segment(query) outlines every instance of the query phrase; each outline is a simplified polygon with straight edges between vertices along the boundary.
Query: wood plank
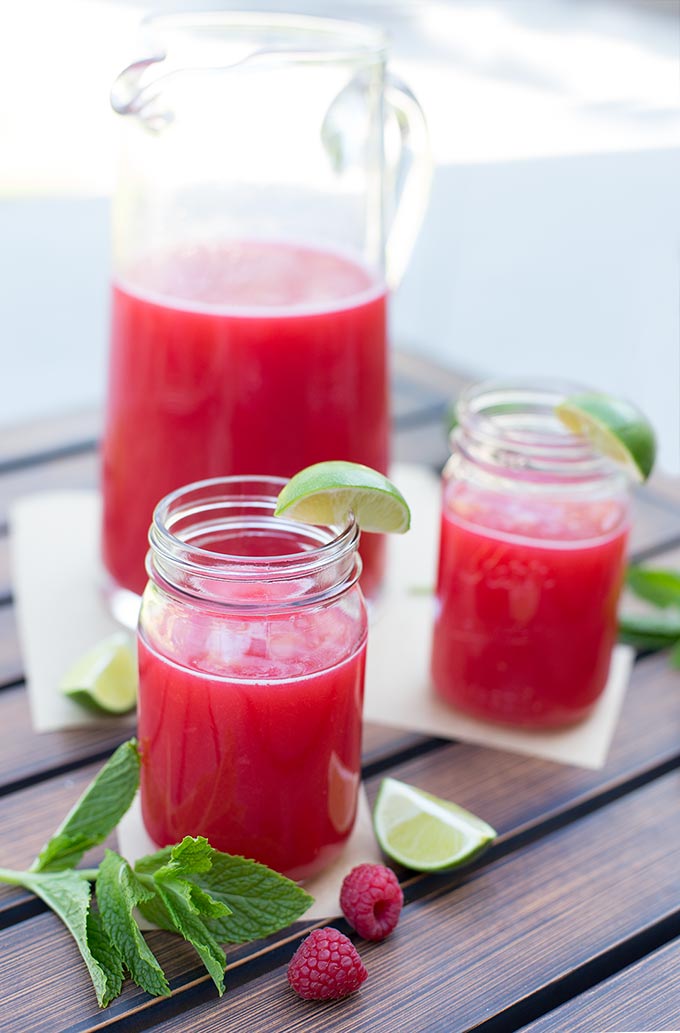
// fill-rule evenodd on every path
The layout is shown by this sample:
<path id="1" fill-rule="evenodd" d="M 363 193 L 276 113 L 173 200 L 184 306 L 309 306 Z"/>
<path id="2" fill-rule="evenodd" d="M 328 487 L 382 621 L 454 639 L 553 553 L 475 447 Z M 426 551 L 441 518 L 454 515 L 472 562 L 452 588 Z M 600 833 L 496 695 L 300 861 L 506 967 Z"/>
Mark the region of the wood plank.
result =
<path id="1" fill-rule="evenodd" d="M 12 578 L 10 564 L 10 549 L 9 536 L 6 534 L 0 534 L 0 601 L 9 600 L 12 593 Z"/>
<path id="2" fill-rule="evenodd" d="M 45 780 L 22 790 L 12 792 L 0 797 L 0 826 L 2 830 L 0 841 L 0 867 L 15 867 L 21 869 L 28 867 L 56 827 L 100 769 L 105 760 L 101 759 L 50 778 L 43 772 Z M 373 766 L 386 762 L 388 758 L 413 751 L 430 741 L 426 737 L 402 732 L 386 726 L 365 725 L 363 740 L 363 764 Z M 9 908 L 27 900 L 31 896 L 18 888 L 0 885 L 0 915 Z M 117 733 L 112 730 L 110 743 L 105 740 L 103 752 L 112 751 L 125 738 L 132 734 L 133 730 Z M 50 736 L 40 736 L 38 741 L 43 742 Z"/>
<path id="3" fill-rule="evenodd" d="M 592 771 L 464 744 L 447 744 L 404 761 L 402 751 L 426 743 L 388 728 L 368 726 L 365 742 L 364 762 L 379 768 L 365 781 L 370 802 L 374 800 L 383 771 L 374 759 L 377 755 L 386 767 L 392 757 L 389 774 L 443 797 L 453 799 L 488 820 L 500 832 L 499 843 L 578 808 L 585 811 L 604 795 L 613 796 L 680 762 L 680 713 L 677 705 L 678 675 L 668 670 L 665 657 L 650 657 L 637 665 L 608 761 L 602 771 Z M 0 842 L 0 866 L 27 865 L 100 767 L 102 760 L 75 771 L 49 778 L 49 771 L 44 772 L 47 781 L 0 799 L 0 827 L 11 830 L 4 849 Z M 26 898 L 22 891 L 4 888 L 0 892 L 0 901 L 6 907 Z M 51 736 L 33 736 L 38 745 Z M 12 861 L 11 854 L 20 849 L 21 857 Z M 26 825 L 25 814 L 32 814 L 31 826 Z"/>
<path id="4" fill-rule="evenodd" d="M 26 700 L 21 691 L 13 689 L 0 694 L 0 787 L 17 778 L 42 777 L 53 766 L 60 766 L 64 763 L 73 763 L 90 740 L 93 750 L 85 750 L 86 757 L 98 754 L 105 749 L 113 749 L 124 736 L 112 730 L 69 732 L 37 737 L 32 733 Z M 22 675 L 23 666 L 21 660 L 13 613 L 9 607 L 0 607 L 0 684 L 16 682 Z M 373 755 L 372 760 L 377 761 L 383 756 L 389 756 L 399 735 L 387 733 L 382 734 L 386 752 L 376 741 L 371 745 L 367 739 L 367 756 Z M 654 559 L 655 563 L 678 563 L 678 550 L 673 550 L 668 553 L 660 553 Z M 414 736 L 410 742 L 402 742 L 403 748 L 408 748 L 419 740 Z"/>
<path id="5" fill-rule="evenodd" d="M 591 771 L 464 744 L 447 744 L 404 761 L 403 754 L 427 744 L 426 737 L 409 735 L 388 727 L 367 725 L 364 738 L 364 766 L 370 765 L 374 773 L 366 782 L 370 801 L 374 800 L 384 767 L 390 774 L 436 794 L 453 799 L 489 820 L 501 835 L 502 840 L 578 808 L 587 808 L 604 793 L 617 794 L 633 779 L 640 782 L 680 760 L 680 713 L 677 702 L 679 676 L 668 669 L 665 656 L 648 658 L 637 665 L 606 767 L 601 771 Z M 100 767 L 104 759 L 131 731 L 98 729 L 34 735 L 27 731 L 17 703 L 20 690 L 9 690 L 2 695 L 15 698 L 14 720 L 7 708 L 8 720 L 0 720 L 0 749 L 4 782 L 28 776 L 41 779 L 38 784 L 0 798 L 0 827 L 11 830 L 4 850 L 0 842 L 0 866 L 27 864 Z M 50 770 L 99 755 L 97 762 L 50 777 Z M 3 889 L 4 902 L 17 900 L 16 891 Z M 21 858 L 12 860 L 6 851 L 16 851 L 20 845 Z M 32 814 L 31 826 L 26 825 L 25 815 Z"/>
<path id="6" fill-rule="evenodd" d="M 632 517 L 633 521 L 630 539 L 629 548 L 632 558 L 638 558 L 643 554 L 655 553 L 676 545 L 680 542 L 680 508 L 673 510 L 649 497 L 642 492 L 638 492 L 633 496 Z"/>
<path id="7" fill-rule="evenodd" d="M 13 607 L 6 604 L 0 606 L 0 688 L 20 681 L 23 676 L 23 664 L 16 623 L 16 615 Z"/>
<path id="8" fill-rule="evenodd" d="M 89 758 L 107 755 L 135 731 L 129 726 L 124 726 L 114 720 L 109 724 L 37 734 L 33 731 L 26 689 L 22 684 L 0 692 L 0 793 L 10 784 L 48 778 L 52 770 L 75 766 L 81 760 L 84 765 Z M 364 764 L 379 764 L 395 754 L 416 749 L 428 741 L 428 737 L 381 725 L 365 724 L 363 741 Z"/>
<path id="9" fill-rule="evenodd" d="M 91 448 L 93 443 L 100 437 L 102 424 L 102 412 L 100 408 L 88 408 L 70 412 L 62 413 L 2 428 L 0 435 L 0 472 L 6 467 L 32 462 L 37 457 L 54 455 L 63 451 Z"/>
<path id="10" fill-rule="evenodd" d="M 474 870 L 420 881 L 416 893 L 407 887 L 408 903 L 396 933 L 382 944 L 358 943 L 370 977 L 361 992 L 341 1002 L 316 1005 L 297 999 L 286 985 L 285 967 L 295 945 L 272 950 L 270 972 L 265 957 L 245 958 L 227 975 L 230 988 L 226 1001 L 217 1000 L 212 987 L 192 966 L 184 948 L 162 933 L 154 939 L 178 994 L 175 1002 L 150 1004 L 145 1014 L 139 1014 L 140 995 L 128 985 L 121 1000 L 112 1007 L 112 1017 L 128 1015 L 136 1030 L 152 1027 L 159 1033 L 210 1029 L 212 1033 L 239 1033 L 245 1028 L 263 1033 L 305 1029 L 384 1033 L 406 1028 L 411 1033 L 463 1033 L 496 1018 L 494 1029 L 511 1029 L 519 1007 L 548 1007 L 554 987 L 563 977 L 596 964 L 605 975 L 613 947 L 634 943 L 655 924 L 674 915 L 680 933 L 680 870 L 676 862 L 680 844 L 680 824 L 676 820 L 680 775 L 676 772 L 633 794 L 522 849 Z M 42 914 L 0 933 L 4 964 L 0 977 L 0 995 L 18 1030 L 96 1030 L 108 1018 L 97 1011 L 81 960 L 52 915 Z"/>
<path id="11" fill-rule="evenodd" d="M 78 729 L 66 729 L 37 735 L 32 728 L 26 690 L 22 685 L 0 692 L 0 790 L 6 790 L 8 785 L 44 778 L 57 770 L 87 763 L 91 759 L 107 756 L 123 741 L 132 734 L 132 729 L 123 727 L 117 722 L 109 726 L 89 726 Z"/>
<path id="12" fill-rule="evenodd" d="M 0 473 L 5 467 L 36 462 L 36 458 L 53 456 L 62 452 L 90 449 L 100 439 L 103 426 L 103 406 L 53 414 L 36 420 L 26 421 L 3 428 L 0 432 Z M 430 409 L 458 392 L 464 379 L 453 373 L 438 370 L 435 375 L 431 363 L 414 355 L 408 355 L 394 351 L 392 355 L 392 393 L 393 415 L 399 419 L 402 415 L 410 416 L 417 411 Z"/>
<path id="13" fill-rule="evenodd" d="M 459 876 L 459 884 L 437 888 L 434 879 L 431 894 L 408 906 L 395 934 L 382 944 L 358 944 L 370 976 L 359 993 L 337 1004 L 314 1006 L 295 998 L 286 988 L 284 964 L 232 992 L 229 1011 L 209 998 L 201 1005 L 155 1026 L 157 1033 L 210 1029 L 212 1033 L 235 1031 L 244 1020 L 259 1033 L 298 1029 L 313 1020 L 315 1033 L 341 1029 L 346 1033 L 392 1033 L 395 1029 L 418 1033 L 459 1033 L 487 1026 L 495 1016 L 494 1030 L 513 1030 L 513 1007 L 528 1000 L 548 1002 L 555 982 L 597 958 L 604 971 L 612 945 L 634 940 L 662 916 L 678 913 L 680 874 L 674 854 L 680 846 L 680 824 L 675 821 L 680 775 L 672 774 L 655 785 L 532 846 L 477 871 Z M 655 835 L 669 820 L 675 827 L 665 836 Z M 644 858 L 640 857 L 640 843 L 645 842 Z"/>
<path id="14" fill-rule="evenodd" d="M 0 824 L 2 831 L 0 842 L 0 867 L 24 869 L 30 865 L 44 844 L 100 769 L 102 763 L 95 763 L 54 777 L 48 781 L 0 798 Z M 24 892 L 6 885 L 0 885 L 0 900 L 3 904 Z"/>
<path id="15" fill-rule="evenodd" d="M 449 452 L 446 436 L 442 422 L 438 421 L 420 426 L 406 428 L 402 430 L 397 429 L 393 436 L 393 457 L 394 461 L 423 464 L 436 471 L 440 471 L 448 458 Z"/>
<path id="16" fill-rule="evenodd" d="M 68 457 L 25 468 L 3 476 L 0 480 L 0 525 L 6 525 L 9 509 L 13 500 L 27 494 L 49 490 L 96 487 L 99 477 L 98 455 L 93 452 Z M 641 491 L 635 494 L 633 505 L 634 522 L 631 547 L 634 552 L 644 551 L 680 541 L 680 505 L 676 508 Z M 396 432 L 394 436 L 394 458 L 403 462 L 422 462 L 434 469 L 441 469 L 449 454 L 445 431 L 438 419 L 418 427 Z"/>
<path id="17" fill-rule="evenodd" d="M 89 451 L 81 454 L 68 455 L 13 470 L 0 478 L 0 526 L 6 525 L 11 504 L 16 499 L 31 493 L 61 489 L 86 488 L 96 487 L 99 480 L 99 457 L 97 452 Z M 398 457 L 405 458 L 407 453 L 413 457 L 423 455 L 424 450 L 434 448 L 432 460 L 436 463 L 445 459 L 447 454 L 445 435 L 442 435 L 442 447 L 436 446 L 440 428 L 438 423 L 427 425 L 419 431 L 408 430 L 397 434 L 396 453 Z"/>
<path id="18" fill-rule="evenodd" d="M 655 554 L 648 560 L 651 564 L 658 550 L 665 550 L 669 540 L 675 541 L 677 527 L 674 517 L 659 516 L 658 506 L 652 502 L 649 506 L 642 500 L 637 502 L 636 520 L 638 525 L 634 527 L 631 545 L 636 554 L 642 553 L 646 555 L 651 549 Z M 417 461 L 421 446 L 429 441 L 433 434 L 431 427 L 424 426 L 396 435 L 396 459 L 406 462 Z M 9 599 L 12 593 L 10 557 L 10 540 L 8 535 L 0 533 L 0 601 Z M 430 466 L 434 470 L 441 468 L 447 457 L 444 444 L 442 440 L 438 457 Z M 680 553 L 673 549 L 674 554 L 664 561 L 671 565 L 680 565 Z M 430 441 L 429 447 L 432 455 L 436 455 L 436 450 Z"/>
<path id="19" fill-rule="evenodd" d="M 395 350 L 392 357 L 394 372 L 405 380 L 438 394 L 449 402 L 455 400 L 464 388 L 479 378 L 469 371 L 464 373 L 441 365 L 421 353 L 415 351 Z"/>
<path id="20" fill-rule="evenodd" d="M 633 1030 L 643 1033 L 680 1028 L 680 940 L 675 940 L 612 978 L 603 982 L 537 1021 L 521 1028 L 521 1033 L 591 1033 L 595 1030 Z"/>
<path id="21" fill-rule="evenodd" d="M 99 1011 L 92 986 L 88 981 L 85 968 L 74 942 L 55 914 L 43 913 L 0 934 L 3 950 L 2 1011 L 0 1030 L 7 1033 L 60 1033 L 75 1029 L 81 1030 L 94 1028 L 120 1011 L 122 1000 L 130 1011 L 145 1007 L 150 997 L 128 983 L 122 999 L 105 1012 Z M 181 939 L 162 933 L 148 933 L 148 944 L 172 981 L 188 982 L 195 971 L 196 954 Z"/>
<path id="22" fill-rule="evenodd" d="M 488 820 L 499 832 L 499 841 L 529 830 L 544 822 L 553 822 L 576 810 L 587 811 L 606 797 L 613 798 L 680 764 L 680 709 L 677 705 L 680 675 L 669 669 L 665 655 L 646 658 L 636 665 L 607 761 L 603 769 L 596 771 L 551 763 L 528 757 L 461 743 L 446 745 L 436 750 L 394 765 L 388 770 L 390 775 L 445 798 L 452 799 Z M 380 774 L 366 782 L 369 801 L 375 800 Z"/>
<path id="23" fill-rule="evenodd" d="M 24 467 L 6 474 L 0 478 L 0 526 L 6 527 L 10 508 L 14 500 L 28 494 L 63 489 L 92 488 L 97 485 L 99 477 L 99 465 L 97 452 L 87 452 L 82 454 L 71 455 L 36 465 Z"/>
<path id="24" fill-rule="evenodd" d="M 384 725 L 365 722 L 363 727 L 362 746 L 362 762 L 364 769 L 368 766 L 375 767 L 389 763 L 395 756 L 419 750 L 432 741 L 431 737 Z"/>

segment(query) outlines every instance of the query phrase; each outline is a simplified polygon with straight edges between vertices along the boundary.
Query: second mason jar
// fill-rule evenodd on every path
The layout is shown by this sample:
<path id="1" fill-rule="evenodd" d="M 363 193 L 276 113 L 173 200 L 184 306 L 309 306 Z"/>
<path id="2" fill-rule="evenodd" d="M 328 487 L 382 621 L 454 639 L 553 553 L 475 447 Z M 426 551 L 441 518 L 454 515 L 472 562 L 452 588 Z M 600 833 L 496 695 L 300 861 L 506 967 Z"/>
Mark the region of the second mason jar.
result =
<path id="1" fill-rule="evenodd" d="M 142 812 L 147 831 L 160 846 L 175 842 L 187 835 L 204 835 L 219 850 L 251 857 L 298 880 L 320 871 L 338 855 L 354 824 L 360 778 L 362 702 L 367 623 L 365 605 L 357 582 L 361 567 L 356 553 L 359 531 L 352 518 L 344 528 L 318 528 L 272 516 L 282 478 L 219 478 L 193 484 L 166 497 L 157 507 L 150 533 L 149 581 L 143 597 L 139 629 L 140 686 L 139 735 L 142 757 Z"/>
<path id="2" fill-rule="evenodd" d="M 510 383 L 488 382 L 467 390 L 457 406 L 458 425 L 452 435 L 452 458 L 445 468 L 436 608 L 431 670 L 436 693 L 445 701 L 473 716 L 522 727 L 552 727 L 576 722 L 588 714 L 605 687 L 617 628 L 617 605 L 624 574 L 629 515 L 626 478 L 611 462 L 595 454 L 585 440 L 571 435 L 555 416 L 555 406 L 574 390 L 567 385 L 541 382 Z"/>

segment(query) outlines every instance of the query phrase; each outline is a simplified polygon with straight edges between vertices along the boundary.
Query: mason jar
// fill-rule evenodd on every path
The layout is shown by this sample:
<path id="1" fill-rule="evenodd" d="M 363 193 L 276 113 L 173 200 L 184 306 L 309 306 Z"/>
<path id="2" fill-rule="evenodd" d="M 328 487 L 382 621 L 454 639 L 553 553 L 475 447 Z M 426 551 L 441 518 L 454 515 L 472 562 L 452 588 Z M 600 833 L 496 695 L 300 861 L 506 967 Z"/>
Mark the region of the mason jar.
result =
<path id="1" fill-rule="evenodd" d="M 534 728 L 568 725 L 587 716 L 606 685 L 617 628 L 617 605 L 623 580 L 630 519 L 627 480 L 615 464 L 595 453 L 585 439 L 571 434 L 555 415 L 555 406 L 577 389 L 570 385 L 542 381 L 481 383 L 465 391 L 457 406 L 457 425 L 452 434 L 452 455 L 444 471 L 438 573 L 432 655 L 432 677 L 436 693 L 443 701 L 477 718 Z"/>
<path id="2" fill-rule="evenodd" d="M 154 512 L 147 563 L 149 580 L 143 595 L 139 626 L 139 738 L 142 755 L 141 794 L 144 825 L 157 845 L 174 843 L 186 835 L 205 835 L 216 849 L 253 858 L 295 879 L 305 879 L 325 867 L 340 851 L 354 825 L 360 776 L 362 710 L 367 620 L 364 601 L 359 587 L 358 528 L 352 517 L 344 527 L 316 527 L 273 516 L 276 498 L 286 480 L 273 477 L 230 477 L 198 482 L 164 497 Z"/>

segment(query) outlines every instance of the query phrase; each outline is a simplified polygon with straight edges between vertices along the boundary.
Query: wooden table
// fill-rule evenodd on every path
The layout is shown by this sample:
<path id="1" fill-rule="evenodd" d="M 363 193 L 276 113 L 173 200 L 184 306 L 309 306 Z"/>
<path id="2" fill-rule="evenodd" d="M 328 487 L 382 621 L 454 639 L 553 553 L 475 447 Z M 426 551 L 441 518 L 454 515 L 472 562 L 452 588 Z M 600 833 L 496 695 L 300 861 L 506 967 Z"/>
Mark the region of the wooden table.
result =
<path id="1" fill-rule="evenodd" d="M 518 1029 L 538 1033 L 680 1029 L 680 673 L 669 670 L 665 655 L 638 659 L 606 768 L 593 772 L 370 725 L 365 729 L 364 776 L 370 799 L 386 773 L 457 801 L 488 819 L 501 833 L 496 843 L 473 868 L 439 877 L 407 876 L 404 882 L 406 905 L 398 930 L 383 944 L 358 943 L 370 977 L 358 994 L 337 1003 L 318 1004 L 299 1000 L 286 985 L 285 967 L 307 925 L 298 925 L 266 941 L 229 951 L 228 991 L 221 1001 L 191 949 L 165 932 L 148 936 L 171 981 L 172 998 L 153 1001 L 131 984 L 108 1010 L 100 1012 L 77 949 L 57 918 L 36 899 L 20 890 L 0 886 L 0 1030 L 14 1033 L 105 1030 L 258 1033 L 293 1031 L 419 1031 L 509 1033 Z M 6 518 L 9 501 L 29 491 L 96 484 L 99 415 L 85 413 L 4 432 L 0 438 L 0 685 L 0 866 L 24 868 L 125 733 L 106 728 L 36 735 L 31 728 L 13 613 Z M 395 367 L 396 457 L 440 466 L 447 454 L 442 415 L 461 382 L 456 377 L 402 356 Z M 634 555 L 660 563 L 680 563 L 680 487 L 660 480 L 635 496 Z"/>

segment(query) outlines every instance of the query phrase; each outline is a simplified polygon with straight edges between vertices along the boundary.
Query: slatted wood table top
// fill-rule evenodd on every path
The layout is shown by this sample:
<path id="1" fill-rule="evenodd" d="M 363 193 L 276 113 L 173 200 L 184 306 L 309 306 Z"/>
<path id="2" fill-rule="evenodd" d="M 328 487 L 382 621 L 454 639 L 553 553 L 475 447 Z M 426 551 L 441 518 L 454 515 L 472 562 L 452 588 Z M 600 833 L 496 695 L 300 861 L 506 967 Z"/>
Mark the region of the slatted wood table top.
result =
<path id="1" fill-rule="evenodd" d="M 228 950 L 227 993 L 220 1000 L 192 949 L 163 931 L 149 934 L 150 943 L 169 977 L 173 996 L 155 1001 L 128 982 L 120 999 L 101 1012 L 75 944 L 54 914 L 23 890 L 0 885 L 0 1030 L 15 1033 L 70 1031 L 276 1033 L 315 1031 L 539 1033 L 680 1030 L 680 673 L 671 670 L 664 654 L 638 658 L 606 766 L 596 772 L 368 724 L 364 736 L 364 779 L 371 802 L 385 773 L 458 802 L 486 818 L 500 831 L 496 844 L 471 868 L 439 876 L 403 875 L 406 905 L 397 931 L 383 944 L 358 943 L 370 976 L 359 993 L 339 1002 L 318 1003 L 299 1000 L 285 982 L 286 965 L 309 924 L 301 923 L 264 941 Z M 47 420 L 0 433 L 0 866 L 24 868 L 125 733 L 101 727 L 37 735 L 32 731 L 14 618 L 7 525 L 8 504 L 25 493 L 57 487 L 90 487 L 97 483 L 100 414 L 94 412 Z M 443 417 L 462 380 L 417 358 L 396 357 L 394 376 L 395 457 L 440 468 L 448 455 Z M 633 556 L 660 564 L 680 564 L 680 484 L 659 477 L 636 494 Z"/>

